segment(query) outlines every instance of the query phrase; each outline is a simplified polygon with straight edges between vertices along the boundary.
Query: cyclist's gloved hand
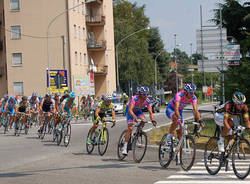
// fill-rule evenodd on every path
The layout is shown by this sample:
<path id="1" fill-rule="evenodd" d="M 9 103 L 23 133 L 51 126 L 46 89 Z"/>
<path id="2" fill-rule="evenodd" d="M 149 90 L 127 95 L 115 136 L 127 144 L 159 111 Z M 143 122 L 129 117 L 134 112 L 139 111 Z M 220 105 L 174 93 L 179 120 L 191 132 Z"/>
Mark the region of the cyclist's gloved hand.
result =
<path id="1" fill-rule="evenodd" d="M 156 128 L 157 122 L 154 120 L 152 120 L 153 127 L 154 125 Z"/>
<path id="2" fill-rule="evenodd" d="M 101 120 L 100 116 L 97 116 L 96 120 L 97 122 Z"/>
<path id="3" fill-rule="evenodd" d="M 202 128 L 206 127 L 205 126 L 205 122 L 201 120 L 199 120 L 199 123 Z"/>
<path id="4" fill-rule="evenodd" d="M 176 123 L 180 124 L 181 123 L 181 119 L 177 119 L 176 122 Z"/>
<path id="5" fill-rule="evenodd" d="M 118 122 L 116 120 L 112 120 L 113 124 L 116 124 Z"/>

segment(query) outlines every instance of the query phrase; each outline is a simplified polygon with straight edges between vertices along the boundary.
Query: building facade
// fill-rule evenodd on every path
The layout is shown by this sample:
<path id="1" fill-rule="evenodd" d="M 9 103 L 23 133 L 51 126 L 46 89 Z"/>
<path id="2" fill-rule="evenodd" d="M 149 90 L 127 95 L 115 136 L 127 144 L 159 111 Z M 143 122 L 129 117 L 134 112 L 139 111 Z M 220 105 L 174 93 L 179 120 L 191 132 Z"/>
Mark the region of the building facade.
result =
<path id="1" fill-rule="evenodd" d="M 80 86 L 75 85 L 77 80 L 83 78 L 89 80 L 92 75 L 93 91 L 97 97 L 104 93 L 112 93 L 116 88 L 114 45 L 113 8 L 112 0 L 44 0 L 40 1 L 28 0 L 4 0 L 0 2 L 0 18 L 1 22 L 0 39 L 0 95 L 7 93 L 15 95 L 30 95 L 34 90 L 40 94 L 45 94 L 48 90 L 47 85 L 47 70 L 66 70 L 68 75 L 67 80 L 68 88 L 81 94 L 89 94 L 88 90 L 82 91 L 77 90 Z M 84 88 L 89 88 L 90 82 L 85 84 Z"/>

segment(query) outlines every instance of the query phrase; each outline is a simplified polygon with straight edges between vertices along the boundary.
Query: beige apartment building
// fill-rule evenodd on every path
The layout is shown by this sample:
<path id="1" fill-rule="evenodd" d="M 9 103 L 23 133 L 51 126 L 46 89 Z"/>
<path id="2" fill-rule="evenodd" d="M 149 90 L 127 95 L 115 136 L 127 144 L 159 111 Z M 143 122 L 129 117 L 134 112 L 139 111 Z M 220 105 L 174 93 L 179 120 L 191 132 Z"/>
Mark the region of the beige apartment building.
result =
<path id="1" fill-rule="evenodd" d="M 113 4 L 112 0 L 0 0 L 0 95 L 7 93 L 15 95 L 30 95 L 34 90 L 40 94 L 45 94 L 47 90 L 47 70 L 66 70 L 68 88 L 78 94 L 94 94 L 98 96 L 104 93 L 112 93 L 116 88 L 115 61 L 113 17 Z M 61 83 L 66 83 L 64 79 Z M 50 22 L 51 26 L 48 29 Z"/>

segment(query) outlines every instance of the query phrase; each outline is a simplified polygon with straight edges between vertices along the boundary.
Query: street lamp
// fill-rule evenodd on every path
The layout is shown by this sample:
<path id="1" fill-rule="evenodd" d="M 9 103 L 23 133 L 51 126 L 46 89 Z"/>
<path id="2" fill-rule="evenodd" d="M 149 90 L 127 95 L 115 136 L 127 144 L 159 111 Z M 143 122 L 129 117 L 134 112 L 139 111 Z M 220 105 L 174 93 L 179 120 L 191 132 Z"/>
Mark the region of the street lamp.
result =
<path id="1" fill-rule="evenodd" d="M 175 72 L 176 70 L 176 90 L 178 94 L 178 74 L 177 67 L 176 52 L 176 48 L 177 46 L 181 46 L 181 44 L 176 44 L 176 38 L 177 34 L 174 34 L 174 59 L 176 68 Z"/>
<path id="2" fill-rule="evenodd" d="M 65 10 L 54 17 L 49 23 L 47 29 L 47 47 L 48 63 L 48 80 L 49 94 L 51 94 L 50 85 L 50 60 L 49 45 L 49 30 L 53 22 L 59 17 L 65 13 L 77 7 L 85 5 L 84 4 L 84 2 L 79 4 L 75 6 L 74 6 L 71 8 Z"/>
<path id="3" fill-rule="evenodd" d="M 190 43 L 190 49 L 191 53 L 190 54 L 191 66 L 193 67 L 192 53 L 192 43 Z M 192 68 L 192 83 L 194 83 L 193 81 L 193 77 L 194 73 L 193 75 L 194 70 L 193 72 L 194 68 Z"/>
<path id="4" fill-rule="evenodd" d="M 117 91 L 120 90 L 119 77 L 118 62 L 119 64 L 118 59 L 118 48 L 121 43 L 128 38 L 136 34 L 137 33 L 141 32 L 142 31 L 150 29 L 150 27 L 146 27 L 146 28 L 141 29 L 128 35 L 119 41 L 116 46 L 116 68 L 117 82 Z"/>
<path id="5" fill-rule="evenodd" d="M 159 56 L 164 52 L 162 51 L 166 51 L 163 49 L 161 50 L 160 50 L 155 58 L 155 90 L 157 90 L 157 67 L 156 63 L 158 56 Z"/>

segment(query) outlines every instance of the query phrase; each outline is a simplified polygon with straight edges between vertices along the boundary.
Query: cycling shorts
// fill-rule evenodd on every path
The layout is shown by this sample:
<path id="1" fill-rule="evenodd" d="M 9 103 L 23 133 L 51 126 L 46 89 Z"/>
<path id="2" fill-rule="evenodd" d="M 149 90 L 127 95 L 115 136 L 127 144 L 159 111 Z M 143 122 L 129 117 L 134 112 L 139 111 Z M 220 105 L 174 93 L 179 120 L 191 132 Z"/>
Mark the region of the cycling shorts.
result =
<path id="1" fill-rule="evenodd" d="M 15 112 L 14 108 L 11 108 L 7 107 L 7 111 L 8 110 L 10 115 L 14 115 L 15 113 Z"/>
<path id="2" fill-rule="evenodd" d="M 70 117 L 72 115 L 71 112 L 70 108 L 66 106 L 64 106 L 64 111 L 67 112 L 67 113 Z"/>
<path id="3" fill-rule="evenodd" d="M 126 106 L 126 112 L 127 124 L 129 124 L 133 123 L 134 119 L 130 113 L 129 114 L 128 106 Z M 139 116 L 139 118 L 145 115 L 144 114 L 142 111 L 143 110 L 141 110 L 134 112 L 134 113 L 138 119 Z"/>
<path id="4" fill-rule="evenodd" d="M 169 119 L 173 120 L 172 117 L 175 112 L 175 110 L 171 105 L 171 103 L 169 103 L 166 109 L 166 115 Z M 180 116 L 181 114 L 181 118 L 183 121 L 183 117 L 182 110 L 179 110 Z"/>
<path id="5" fill-rule="evenodd" d="M 98 123 L 96 120 L 97 116 L 96 118 L 95 112 L 94 110 L 92 118 L 93 123 L 99 124 Z M 106 118 L 106 113 L 99 113 L 100 118 L 103 119 L 105 116 Z"/>

